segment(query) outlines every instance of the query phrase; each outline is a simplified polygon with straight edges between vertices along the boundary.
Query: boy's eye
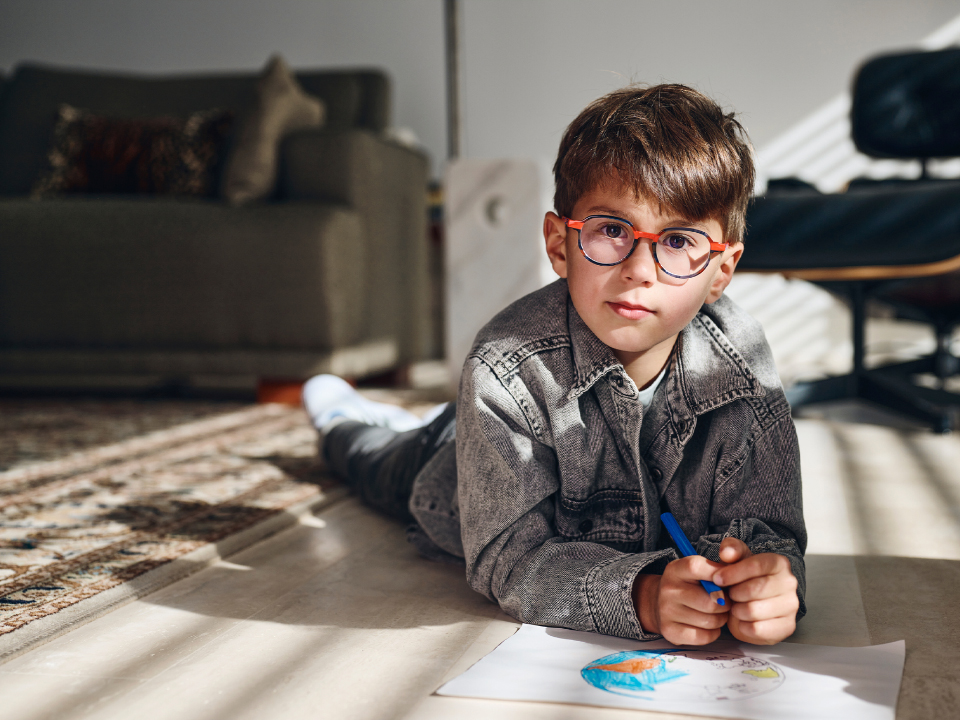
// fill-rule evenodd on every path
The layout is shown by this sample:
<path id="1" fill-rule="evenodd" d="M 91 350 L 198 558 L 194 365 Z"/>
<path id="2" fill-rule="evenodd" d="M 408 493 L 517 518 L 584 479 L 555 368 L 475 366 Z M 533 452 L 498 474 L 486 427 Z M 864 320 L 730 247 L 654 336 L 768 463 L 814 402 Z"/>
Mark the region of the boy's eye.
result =
<path id="1" fill-rule="evenodd" d="M 682 250 L 692 246 L 693 244 L 692 239 L 687 235 L 680 233 L 671 233 L 661 236 L 659 241 L 661 245 L 674 250 Z"/>
<path id="2" fill-rule="evenodd" d="M 610 239 L 616 239 L 618 240 L 627 238 L 627 231 L 625 227 L 619 224 L 613 223 L 608 223 L 601 227 L 601 233 L 606 237 Z"/>

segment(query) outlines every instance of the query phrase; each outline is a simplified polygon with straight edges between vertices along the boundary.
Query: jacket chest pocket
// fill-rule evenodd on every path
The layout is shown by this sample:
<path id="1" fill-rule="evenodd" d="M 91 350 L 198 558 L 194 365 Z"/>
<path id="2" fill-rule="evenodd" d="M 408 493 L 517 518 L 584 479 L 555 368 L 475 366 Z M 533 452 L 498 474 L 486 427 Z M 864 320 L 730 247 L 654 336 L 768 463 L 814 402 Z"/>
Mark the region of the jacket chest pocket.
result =
<path id="1" fill-rule="evenodd" d="M 597 542 L 628 552 L 638 550 L 644 539 L 644 517 L 641 491 L 609 489 L 599 491 L 582 500 L 574 500 L 561 496 L 558 503 L 556 522 L 558 532 L 565 540 Z"/>

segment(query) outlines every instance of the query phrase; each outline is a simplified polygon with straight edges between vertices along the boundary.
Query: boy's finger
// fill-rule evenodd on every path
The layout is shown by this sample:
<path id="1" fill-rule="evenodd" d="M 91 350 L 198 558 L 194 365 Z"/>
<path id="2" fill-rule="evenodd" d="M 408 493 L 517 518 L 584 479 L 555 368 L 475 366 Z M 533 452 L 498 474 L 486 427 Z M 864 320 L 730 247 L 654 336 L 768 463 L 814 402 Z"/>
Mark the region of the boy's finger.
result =
<path id="1" fill-rule="evenodd" d="M 694 555 L 672 562 L 669 566 L 677 578 L 686 582 L 698 582 L 701 580 L 710 580 L 718 570 L 725 566 L 721 563 L 714 562 L 698 555 Z"/>
<path id="2" fill-rule="evenodd" d="M 729 611 L 730 606 L 725 597 L 722 605 L 717 602 L 717 596 L 707 592 L 699 582 L 688 584 L 682 602 L 686 606 L 699 612 L 712 615 L 723 614 Z"/>
<path id="3" fill-rule="evenodd" d="M 711 614 L 725 614 L 729 609 L 729 604 L 726 600 L 723 605 L 717 603 L 716 598 L 706 591 L 699 579 L 693 576 L 677 577 L 676 573 L 660 581 L 659 594 L 661 608 L 683 606 L 702 613 Z"/>
<path id="4" fill-rule="evenodd" d="M 790 564 L 785 556 L 774 553 L 764 553 L 756 555 L 752 555 L 741 561 L 724 567 L 713 576 L 712 581 L 723 587 L 737 585 L 755 577 L 785 572 L 790 572 Z"/>
<path id="5" fill-rule="evenodd" d="M 708 612 L 701 612 L 693 608 L 681 605 L 673 608 L 670 619 L 675 622 L 694 627 L 706 629 L 717 629 L 722 627 L 726 624 L 728 617 L 728 610 L 720 613 Z"/>
<path id="6" fill-rule="evenodd" d="M 747 621 L 741 621 L 731 616 L 728 625 L 734 637 L 744 642 L 761 645 L 774 644 L 790 636 L 796 628 L 795 617 L 782 617 L 753 622 Z"/>
<path id="7" fill-rule="evenodd" d="M 678 623 L 670 623 L 661 629 L 664 638 L 676 645 L 705 645 L 714 642 L 720 635 L 720 629 L 706 629 L 694 627 Z"/>
<path id="8" fill-rule="evenodd" d="M 683 606 L 700 613 L 711 614 L 725 614 L 729 609 L 729 604 L 719 605 L 703 587 L 698 580 L 675 580 L 671 582 L 661 583 L 660 588 L 661 609 L 666 605 L 673 607 Z"/>
<path id="9" fill-rule="evenodd" d="M 749 548 L 743 541 L 732 537 L 728 537 L 723 539 L 720 546 L 719 555 L 721 561 L 725 563 L 734 563 L 746 558 L 752 554 Z"/>
<path id="10" fill-rule="evenodd" d="M 741 621 L 754 622 L 781 617 L 795 617 L 800 604 L 795 593 L 791 595 L 782 595 L 772 598 L 742 603 L 735 603 L 730 610 L 731 616 Z"/>
<path id="11" fill-rule="evenodd" d="M 796 595 L 797 579 L 790 573 L 777 573 L 752 578 L 741 583 L 728 587 L 726 591 L 729 597 L 736 602 L 740 603 L 766 599 L 782 595 Z"/>

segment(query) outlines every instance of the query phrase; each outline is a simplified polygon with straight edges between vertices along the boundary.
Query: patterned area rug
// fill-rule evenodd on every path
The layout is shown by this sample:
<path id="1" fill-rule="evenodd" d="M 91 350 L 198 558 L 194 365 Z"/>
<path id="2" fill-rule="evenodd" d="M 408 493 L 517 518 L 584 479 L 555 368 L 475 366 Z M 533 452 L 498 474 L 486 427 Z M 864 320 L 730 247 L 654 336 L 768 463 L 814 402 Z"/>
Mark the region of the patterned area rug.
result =
<path id="1" fill-rule="evenodd" d="M 111 398 L 28 398 L 0 397 L 0 471 L 63 457 L 77 451 L 118 442 L 143 434 L 250 407 L 249 403 L 195 400 Z"/>
<path id="2" fill-rule="evenodd" d="M 0 660 L 6 659 L 183 576 L 295 522 L 299 515 L 343 492 L 324 476 L 316 454 L 316 435 L 301 409 L 263 404 L 227 412 L 72 453 L 53 460 L 17 462 L 8 455 L 7 470 L 0 472 Z"/>

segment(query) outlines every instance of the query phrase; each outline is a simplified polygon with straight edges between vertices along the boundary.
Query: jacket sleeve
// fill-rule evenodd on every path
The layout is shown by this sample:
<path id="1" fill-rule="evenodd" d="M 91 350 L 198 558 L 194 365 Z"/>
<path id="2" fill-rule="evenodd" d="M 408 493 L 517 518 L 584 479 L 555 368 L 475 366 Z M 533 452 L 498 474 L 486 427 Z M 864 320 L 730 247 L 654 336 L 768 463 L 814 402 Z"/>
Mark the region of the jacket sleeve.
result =
<path id="1" fill-rule="evenodd" d="M 632 587 L 638 572 L 658 572 L 677 555 L 671 550 L 634 554 L 623 553 L 597 543 L 565 540 L 557 535 L 555 523 L 556 495 L 560 487 L 556 452 L 543 438 L 533 412 L 523 412 L 531 398 L 516 387 L 508 388 L 482 360 L 472 356 L 465 366 L 459 395 L 457 423 L 457 467 L 462 536 L 468 584 L 520 621 L 646 640 L 660 636 L 643 632 L 632 604 Z"/>
<path id="2" fill-rule="evenodd" d="M 744 439 L 745 447 L 728 462 L 721 461 L 717 468 L 710 515 L 708 534 L 703 535 L 696 544 L 697 551 L 709 559 L 718 561 L 720 543 L 726 536 L 742 540 L 754 554 L 773 552 L 784 555 L 790 562 L 792 571 L 798 582 L 799 618 L 806 614 L 804 553 L 807 539 L 803 516 L 798 442 L 794 425 L 788 410 L 753 436 Z"/>

